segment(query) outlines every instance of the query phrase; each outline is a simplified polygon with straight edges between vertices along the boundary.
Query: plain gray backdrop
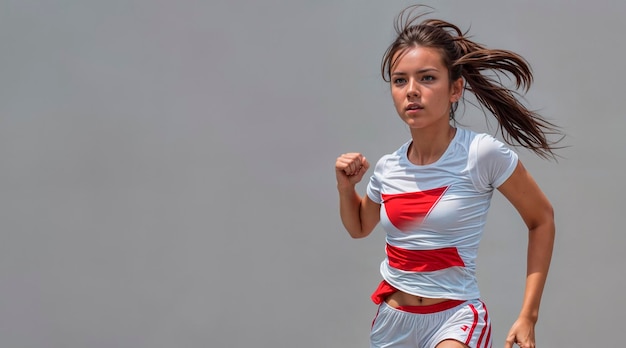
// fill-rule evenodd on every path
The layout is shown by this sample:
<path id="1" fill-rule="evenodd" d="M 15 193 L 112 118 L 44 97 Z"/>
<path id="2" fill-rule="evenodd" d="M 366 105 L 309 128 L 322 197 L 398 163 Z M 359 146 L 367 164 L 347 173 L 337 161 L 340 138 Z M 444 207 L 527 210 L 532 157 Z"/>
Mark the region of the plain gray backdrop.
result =
<path id="1" fill-rule="evenodd" d="M 372 162 L 401 145 L 410 135 L 393 110 L 387 86 L 379 76 L 380 57 L 393 38 L 392 21 L 407 1 L 100 0 L 1 0 L 0 11 L 0 346 L 13 348 L 208 347 L 367 347 L 370 325 L 376 309 L 369 296 L 381 278 L 377 268 L 384 255 L 384 235 L 380 227 L 365 240 L 351 240 L 339 221 L 333 165 L 339 153 L 362 151 Z M 518 153 L 556 208 L 557 242 L 537 328 L 538 347 L 611 347 L 622 331 L 625 300 L 623 204 L 626 118 L 623 111 L 626 49 L 623 36 L 624 1 L 476 1 L 422 1 L 436 8 L 433 16 L 455 23 L 489 47 L 515 50 L 531 61 L 536 81 L 526 97 L 528 104 L 562 127 L 566 137 L 559 162 L 541 160 L 522 148 Z M 479 258 L 479 282 L 494 324 L 494 346 L 500 347 L 521 306 L 525 275 L 526 229 L 511 205 L 495 193 Z M 468 104 L 458 120 L 472 129 L 494 133 L 481 111 Z"/>

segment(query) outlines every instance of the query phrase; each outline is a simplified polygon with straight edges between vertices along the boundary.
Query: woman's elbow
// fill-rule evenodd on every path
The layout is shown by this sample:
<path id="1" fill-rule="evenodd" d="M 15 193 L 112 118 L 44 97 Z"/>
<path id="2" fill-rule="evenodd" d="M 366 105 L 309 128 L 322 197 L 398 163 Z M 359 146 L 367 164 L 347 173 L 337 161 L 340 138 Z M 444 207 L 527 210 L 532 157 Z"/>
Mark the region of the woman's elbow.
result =
<path id="1" fill-rule="evenodd" d="M 555 212 L 553 207 L 548 201 L 539 211 L 535 218 L 528 223 L 529 230 L 533 231 L 536 230 L 542 230 L 550 232 L 553 234 L 555 233 Z"/>
<path id="2" fill-rule="evenodd" d="M 361 239 L 366 237 L 371 233 L 371 229 L 370 231 L 363 230 L 359 230 L 361 231 L 349 231 L 349 235 L 354 239 Z"/>

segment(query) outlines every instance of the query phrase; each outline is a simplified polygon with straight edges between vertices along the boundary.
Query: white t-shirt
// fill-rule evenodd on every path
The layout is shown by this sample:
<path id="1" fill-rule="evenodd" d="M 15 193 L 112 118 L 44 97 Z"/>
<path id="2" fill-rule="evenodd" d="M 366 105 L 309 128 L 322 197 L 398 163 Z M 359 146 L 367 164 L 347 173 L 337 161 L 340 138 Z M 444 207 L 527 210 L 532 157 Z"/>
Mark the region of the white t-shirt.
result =
<path id="1" fill-rule="evenodd" d="M 386 233 L 387 255 L 380 268 L 383 279 L 396 288 L 410 294 L 424 297 L 466 300 L 480 297 L 475 271 L 475 263 L 479 244 L 485 224 L 493 190 L 506 181 L 517 166 L 518 156 L 501 142 L 487 134 L 479 134 L 459 127 L 453 139 L 440 159 L 429 165 L 415 165 L 408 161 L 407 153 L 411 140 L 393 153 L 382 157 L 377 163 L 367 187 L 367 194 L 372 201 L 381 204 L 380 221 Z"/>

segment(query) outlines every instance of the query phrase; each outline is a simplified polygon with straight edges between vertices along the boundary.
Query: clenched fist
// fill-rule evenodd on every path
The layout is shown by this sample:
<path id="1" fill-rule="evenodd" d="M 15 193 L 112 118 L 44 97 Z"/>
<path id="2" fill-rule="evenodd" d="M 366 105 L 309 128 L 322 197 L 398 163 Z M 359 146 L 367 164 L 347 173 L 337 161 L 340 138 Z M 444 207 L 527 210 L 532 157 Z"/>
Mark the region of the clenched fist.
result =
<path id="1" fill-rule="evenodd" d="M 352 187 L 361 181 L 362 177 L 367 171 L 369 167 L 369 163 L 363 155 L 359 153 L 346 153 L 338 157 L 336 161 L 335 168 L 338 186 L 339 187 Z"/>

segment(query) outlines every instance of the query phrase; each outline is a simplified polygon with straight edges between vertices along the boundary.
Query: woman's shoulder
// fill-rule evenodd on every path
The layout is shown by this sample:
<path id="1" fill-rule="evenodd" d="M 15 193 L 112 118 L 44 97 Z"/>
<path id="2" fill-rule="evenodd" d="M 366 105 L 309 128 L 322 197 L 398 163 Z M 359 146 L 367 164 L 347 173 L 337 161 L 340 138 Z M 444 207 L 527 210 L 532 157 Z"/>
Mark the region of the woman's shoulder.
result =
<path id="1" fill-rule="evenodd" d="M 468 164 L 475 186 L 484 190 L 490 190 L 494 187 L 498 187 L 512 172 L 515 168 L 518 160 L 518 155 L 504 143 L 491 134 L 472 132 L 473 134 L 470 141 L 468 157 Z"/>
<path id="2" fill-rule="evenodd" d="M 471 138 L 470 147 L 477 157 L 488 157 L 500 154 L 512 152 L 512 149 L 505 143 L 494 136 L 490 134 L 486 133 L 474 133 Z"/>
<path id="3" fill-rule="evenodd" d="M 518 157 L 517 153 L 511 149 L 508 145 L 491 134 L 477 132 L 471 143 L 470 150 L 470 161 L 478 165 L 479 168 L 486 169 L 493 167 L 510 167 L 516 164 Z"/>
<path id="4" fill-rule="evenodd" d="M 411 142 L 412 141 L 408 140 L 399 147 L 399 148 L 392 152 L 382 155 L 378 160 L 375 167 L 377 171 L 381 171 L 386 167 L 398 165 L 403 162 L 403 161 Z"/>
<path id="5" fill-rule="evenodd" d="M 477 132 L 473 130 L 466 128 L 457 127 L 457 132 L 461 133 L 458 138 L 460 142 L 468 143 L 468 145 L 474 143 L 491 142 L 494 140 L 498 141 L 495 137 L 490 134 L 483 132 Z"/>
<path id="6" fill-rule="evenodd" d="M 411 143 L 411 140 L 407 140 L 407 141 L 394 151 L 383 155 L 379 160 L 379 162 L 394 158 L 400 158 L 407 153 L 409 147 Z"/>

